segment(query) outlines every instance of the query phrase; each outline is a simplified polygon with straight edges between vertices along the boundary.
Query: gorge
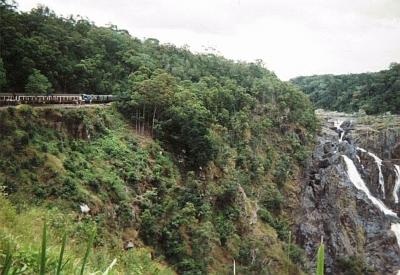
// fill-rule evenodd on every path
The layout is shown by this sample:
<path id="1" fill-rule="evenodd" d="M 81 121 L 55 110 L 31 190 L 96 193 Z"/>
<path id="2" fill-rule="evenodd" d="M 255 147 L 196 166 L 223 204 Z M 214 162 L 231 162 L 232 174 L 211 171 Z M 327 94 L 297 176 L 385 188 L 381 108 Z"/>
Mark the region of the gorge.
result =
<path id="1" fill-rule="evenodd" d="M 297 237 L 304 246 L 309 257 L 313 261 L 320 234 L 324 236 L 326 247 L 326 274 L 342 274 L 346 268 L 357 262 L 357 258 L 361 260 L 359 271 L 363 273 L 393 274 L 400 269 L 398 238 L 399 236 L 398 201 L 397 197 L 399 177 L 398 170 L 399 159 L 396 153 L 400 144 L 398 143 L 399 129 L 396 123 L 389 127 L 377 130 L 374 125 L 364 121 L 357 116 L 340 113 L 319 111 L 318 115 L 322 120 L 322 129 L 308 169 L 306 183 L 302 192 L 302 201 L 297 222 Z M 376 119 L 383 121 L 389 119 L 381 117 Z M 386 156 L 382 161 L 377 155 Z M 400 119 L 396 117 L 397 123 Z"/>

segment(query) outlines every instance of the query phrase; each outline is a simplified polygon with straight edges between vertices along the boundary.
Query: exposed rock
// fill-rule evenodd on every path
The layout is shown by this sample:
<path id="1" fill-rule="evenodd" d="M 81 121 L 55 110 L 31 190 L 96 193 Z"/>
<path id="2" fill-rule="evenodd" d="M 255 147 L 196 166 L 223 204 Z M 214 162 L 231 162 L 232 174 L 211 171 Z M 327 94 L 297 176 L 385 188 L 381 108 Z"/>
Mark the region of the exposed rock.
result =
<path id="1" fill-rule="evenodd" d="M 343 270 L 340 265 L 340 259 L 347 259 L 351 256 L 358 256 L 365 261 L 365 265 L 374 269 L 377 274 L 395 274 L 400 268 L 400 253 L 396 238 L 390 226 L 394 221 L 398 222 L 397 218 L 386 215 L 372 203 L 365 193 L 356 188 L 347 175 L 347 168 L 341 155 L 345 155 L 353 161 L 371 193 L 377 198 L 383 200 L 386 206 L 395 211 L 400 209 L 394 202 L 392 192 L 396 179 L 392 161 L 384 160 L 382 164 L 382 171 L 385 182 L 385 201 L 380 190 L 378 168 L 375 160 L 366 153 L 357 150 L 357 145 L 373 152 L 383 158 L 396 155 L 397 145 L 395 139 L 399 137 L 395 131 L 387 131 L 383 134 L 377 134 L 363 142 L 364 135 L 354 122 L 355 118 L 348 118 L 341 125 L 344 131 L 343 141 L 339 142 L 338 133 L 330 129 L 330 121 L 338 118 L 324 117 L 325 124 L 319 137 L 308 168 L 301 195 L 301 207 L 298 207 L 296 233 L 297 241 L 305 250 L 312 264 L 311 271 L 315 266 L 315 254 L 322 235 L 326 244 L 325 260 L 326 274 L 342 274 Z"/>
<path id="2" fill-rule="evenodd" d="M 90 211 L 90 209 L 87 204 L 81 204 L 80 207 L 81 213 L 86 214 L 88 214 Z"/>

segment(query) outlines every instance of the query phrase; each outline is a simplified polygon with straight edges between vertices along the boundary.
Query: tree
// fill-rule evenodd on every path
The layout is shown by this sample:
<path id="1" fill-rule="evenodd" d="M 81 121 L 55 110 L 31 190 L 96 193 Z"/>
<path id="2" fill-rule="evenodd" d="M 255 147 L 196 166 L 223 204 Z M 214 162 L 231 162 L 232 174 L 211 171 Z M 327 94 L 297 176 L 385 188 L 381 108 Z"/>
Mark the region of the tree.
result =
<path id="1" fill-rule="evenodd" d="M 26 92 L 34 94 L 44 94 L 49 92 L 52 90 L 52 86 L 46 76 L 42 74 L 39 70 L 35 69 L 34 68 L 32 73 L 28 78 L 27 85 L 26 83 L 25 90 Z"/>
<path id="2" fill-rule="evenodd" d="M 0 92 L 1 92 L 3 87 L 5 87 L 6 83 L 6 72 L 4 67 L 2 58 L 0 56 Z"/>
<path id="3" fill-rule="evenodd" d="M 193 170 L 197 170 L 202 167 L 206 166 L 209 161 L 213 160 L 216 154 L 216 148 L 211 136 L 211 114 L 197 99 L 192 97 L 188 90 L 176 95 L 175 100 L 175 105 L 171 106 L 165 113 L 160 124 L 159 131 L 157 136 L 163 141 L 170 145 L 174 149 L 175 153 L 184 157 L 187 167 Z"/>

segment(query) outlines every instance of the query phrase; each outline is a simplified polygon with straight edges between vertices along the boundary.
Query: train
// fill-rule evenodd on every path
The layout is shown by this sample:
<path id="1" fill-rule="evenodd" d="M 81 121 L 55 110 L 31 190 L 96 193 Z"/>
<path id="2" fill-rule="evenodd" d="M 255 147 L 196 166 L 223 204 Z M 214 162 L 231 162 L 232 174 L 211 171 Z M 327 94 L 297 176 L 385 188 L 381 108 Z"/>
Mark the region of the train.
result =
<path id="1" fill-rule="evenodd" d="M 53 104 L 81 104 L 104 103 L 109 103 L 117 100 L 118 97 L 114 95 L 106 95 L 84 94 L 55 94 L 41 95 L 29 94 L 7 93 L 0 93 L 0 105 L 11 105 L 28 104 L 32 105 Z"/>

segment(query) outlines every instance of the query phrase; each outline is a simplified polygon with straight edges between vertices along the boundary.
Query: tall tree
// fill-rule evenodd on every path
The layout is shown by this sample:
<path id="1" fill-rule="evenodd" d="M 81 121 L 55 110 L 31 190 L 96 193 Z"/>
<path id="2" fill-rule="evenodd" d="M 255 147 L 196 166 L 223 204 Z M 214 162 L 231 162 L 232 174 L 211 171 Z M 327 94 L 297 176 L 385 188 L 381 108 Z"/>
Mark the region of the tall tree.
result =
<path id="1" fill-rule="evenodd" d="M 6 79 L 6 73 L 3 62 L 2 58 L 0 56 L 0 93 L 4 87 L 5 87 L 7 82 Z"/>
<path id="2" fill-rule="evenodd" d="M 48 93 L 52 90 L 52 86 L 46 76 L 42 74 L 39 70 L 35 69 L 34 68 L 32 73 L 28 78 L 28 79 L 27 83 L 25 87 L 25 91 L 28 93 L 37 94 L 44 94 Z"/>

